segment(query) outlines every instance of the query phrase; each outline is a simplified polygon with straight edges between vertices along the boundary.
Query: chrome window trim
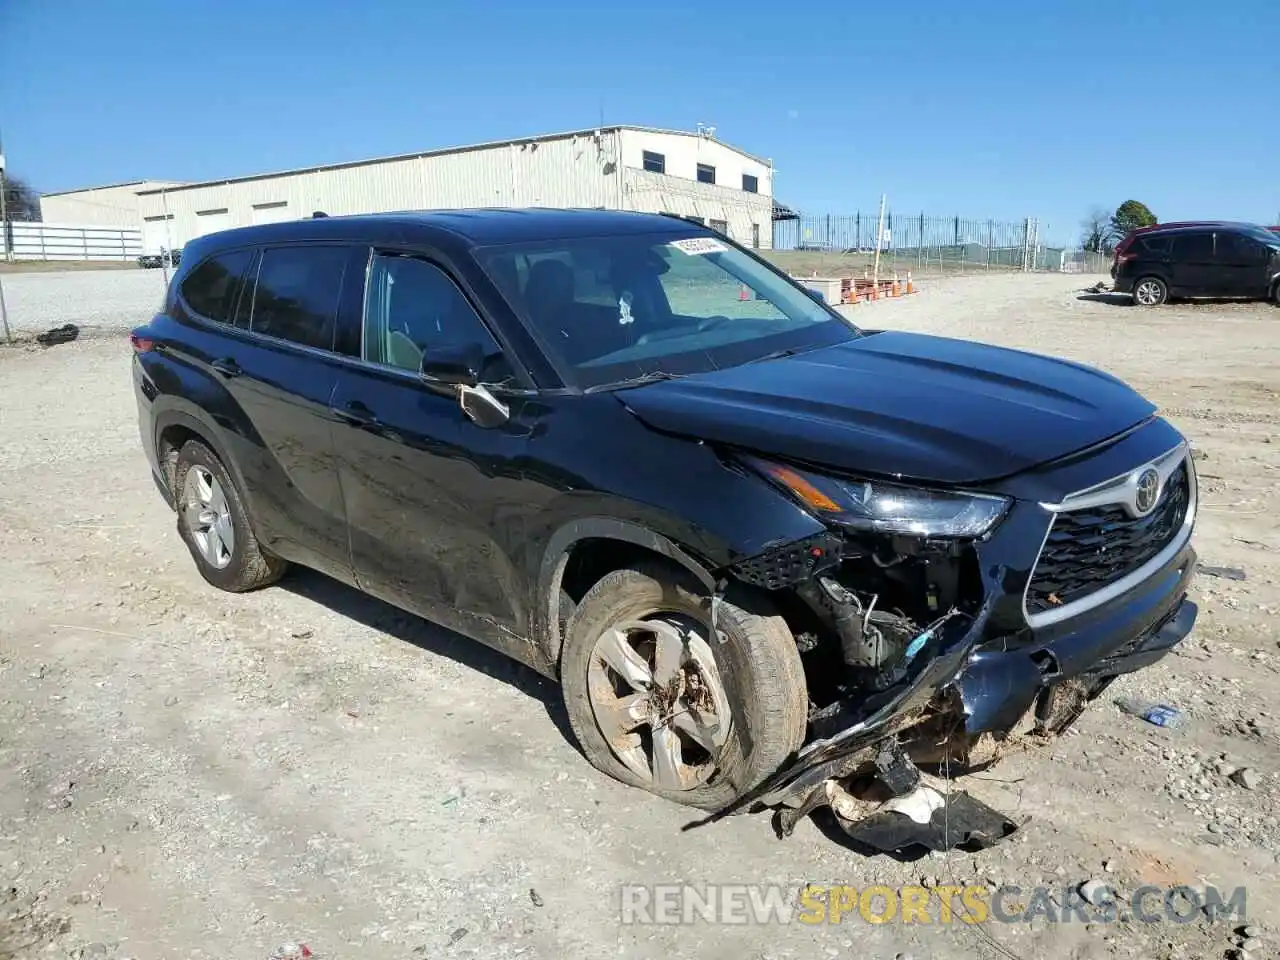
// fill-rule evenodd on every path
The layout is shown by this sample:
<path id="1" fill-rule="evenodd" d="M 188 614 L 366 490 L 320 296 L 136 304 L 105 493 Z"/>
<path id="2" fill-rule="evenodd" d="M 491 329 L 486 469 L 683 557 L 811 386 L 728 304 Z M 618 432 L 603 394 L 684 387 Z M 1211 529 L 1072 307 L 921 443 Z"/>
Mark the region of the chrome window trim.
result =
<path id="1" fill-rule="evenodd" d="M 1038 504 L 1051 515 L 1043 539 L 1025 585 L 1022 600 L 1022 612 L 1029 627 L 1036 629 L 1056 624 L 1106 604 L 1142 583 L 1171 561 L 1189 542 L 1194 525 L 1198 504 L 1198 480 L 1187 442 L 1183 441 L 1172 450 L 1119 476 L 1064 497 L 1060 502 Z M 1188 502 L 1183 524 L 1168 545 L 1136 570 L 1080 599 L 1059 607 L 1033 614 L 1029 611 L 1027 600 L 1030 586 L 1058 514 L 1098 506 L 1119 505 L 1131 507 L 1138 476 L 1149 468 L 1157 469 L 1161 478 L 1161 490 L 1171 474 L 1184 462 L 1187 468 L 1188 484 Z"/>

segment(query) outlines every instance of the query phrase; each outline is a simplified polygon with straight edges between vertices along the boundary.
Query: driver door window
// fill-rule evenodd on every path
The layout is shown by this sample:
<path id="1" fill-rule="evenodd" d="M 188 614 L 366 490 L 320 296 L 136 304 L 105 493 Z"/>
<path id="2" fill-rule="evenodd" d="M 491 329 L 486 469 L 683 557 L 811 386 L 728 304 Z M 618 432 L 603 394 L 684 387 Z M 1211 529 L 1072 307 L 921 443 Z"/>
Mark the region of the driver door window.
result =
<path id="1" fill-rule="evenodd" d="M 428 261 L 408 256 L 376 255 L 373 261 L 366 294 L 363 358 L 369 362 L 413 372 L 420 371 L 424 350 L 442 347 L 458 347 L 479 343 L 490 358 L 484 379 L 491 383 L 504 381 L 511 373 L 499 346 L 460 289 L 444 271 Z"/>

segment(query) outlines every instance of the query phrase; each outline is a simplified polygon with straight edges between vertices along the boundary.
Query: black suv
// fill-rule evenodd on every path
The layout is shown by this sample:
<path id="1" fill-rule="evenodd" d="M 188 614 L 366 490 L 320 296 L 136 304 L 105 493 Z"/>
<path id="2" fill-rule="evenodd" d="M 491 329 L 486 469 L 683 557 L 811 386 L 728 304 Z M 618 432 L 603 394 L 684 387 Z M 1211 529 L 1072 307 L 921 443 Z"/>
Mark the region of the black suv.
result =
<path id="1" fill-rule="evenodd" d="M 1195 471 L 1184 439 L 1147 401 L 1114 377 L 1074 363 L 965 341 L 860 329 L 754 254 L 713 231 L 668 216 L 596 211 L 481 210 L 317 218 L 220 232 L 190 243 L 159 315 L 131 334 L 142 444 L 200 574 L 215 587 L 238 592 L 272 583 L 296 562 L 509 653 L 562 685 L 567 714 L 587 759 L 609 775 L 680 802 L 724 812 L 760 802 L 799 807 L 861 769 L 875 769 L 900 790 L 916 782 L 912 759 L 946 750 L 953 768 L 1024 721 L 1059 732 L 1116 676 L 1153 662 L 1191 631 L 1197 607 L 1185 597 L 1194 566 Z"/>
<path id="2" fill-rule="evenodd" d="M 1209 298 L 1271 299 L 1280 304 L 1280 236 L 1256 224 L 1198 222 L 1148 227 L 1130 232 L 1116 248 L 1111 274 L 1116 292 L 1131 294 L 1136 305 L 1157 306 L 1172 297 Z"/>

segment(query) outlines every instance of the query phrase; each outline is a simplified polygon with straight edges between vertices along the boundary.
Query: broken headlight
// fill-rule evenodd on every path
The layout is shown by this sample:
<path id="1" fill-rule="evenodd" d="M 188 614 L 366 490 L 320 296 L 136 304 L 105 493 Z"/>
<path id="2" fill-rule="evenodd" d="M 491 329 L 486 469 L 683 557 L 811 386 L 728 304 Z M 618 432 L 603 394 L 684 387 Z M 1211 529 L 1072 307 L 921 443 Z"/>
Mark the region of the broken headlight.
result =
<path id="1" fill-rule="evenodd" d="M 800 470 L 790 466 L 748 457 L 747 462 L 805 506 L 824 518 L 849 528 L 901 535 L 947 538 L 977 538 L 989 532 L 1005 513 L 1010 503 L 1009 498 L 993 495 L 936 490 L 872 480 L 839 478 Z"/>

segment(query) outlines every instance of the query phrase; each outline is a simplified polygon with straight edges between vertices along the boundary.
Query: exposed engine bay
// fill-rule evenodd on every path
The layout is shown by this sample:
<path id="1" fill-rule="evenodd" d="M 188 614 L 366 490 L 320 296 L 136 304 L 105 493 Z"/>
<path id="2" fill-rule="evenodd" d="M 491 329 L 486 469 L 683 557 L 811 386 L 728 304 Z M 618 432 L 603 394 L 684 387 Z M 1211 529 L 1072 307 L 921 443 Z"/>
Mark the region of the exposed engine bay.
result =
<path id="1" fill-rule="evenodd" d="M 1067 676 L 1052 647 L 1038 648 L 1029 630 L 1006 632 L 995 610 L 1009 601 L 1010 569 L 983 559 L 974 541 L 831 533 L 777 548 L 736 567 L 735 577 L 769 591 L 795 633 L 809 685 L 809 738 L 793 762 L 746 796 L 703 822 L 748 809 L 778 807 L 778 834 L 788 836 L 800 820 L 819 808 L 829 807 L 841 829 L 860 845 L 881 850 L 983 848 L 1011 836 L 1021 824 L 939 781 L 930 771 L 960 776 L 988 766 L 999 757 L 1002 742 L 1018 734 L 1044 739 L 1063 732 L 1118 675 L 1148 664 L 1181 639 L 1196 609 L 1183 595 L 1125 647 Z"/>

